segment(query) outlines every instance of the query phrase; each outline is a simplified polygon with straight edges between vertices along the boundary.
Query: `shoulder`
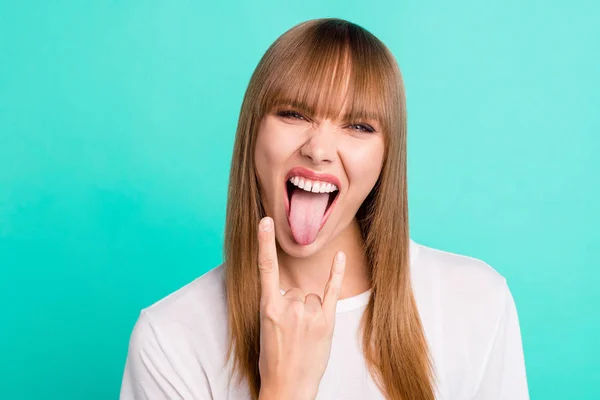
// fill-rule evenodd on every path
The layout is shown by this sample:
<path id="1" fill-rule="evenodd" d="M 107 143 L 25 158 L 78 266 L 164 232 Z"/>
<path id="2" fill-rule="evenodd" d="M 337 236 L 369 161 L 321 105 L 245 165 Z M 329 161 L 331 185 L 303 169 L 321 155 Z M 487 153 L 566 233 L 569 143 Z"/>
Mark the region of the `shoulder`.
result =
<path id="1" fill-rule="evenodd" d="M 213 369 L 223 369 L 227 336 L 223 272 L 222 265 L 211 270 L 179 289 L 141 310 L 131 334 L 121 391 L 121 399 L 144 398 L 148 396 L 155 398 L 208 398 L 210 394 L 207 374 Z"/>
<path id="2" fill-rule="evenodd" d="M 222 343 L 227 336 L 226 303 L 224 280 L 224 267 L 222 263 L 182 287 L 141 310 L 132 335 L 132 340 L 138 339 L 143 340 L 151 336 L 158 340 L 162 340 L 176 347 L 184 347 L 188 350 L 197 346 L 199 341 L 216 340 Z"/>
<path id="3" fill-rule="evenodd" d="M 472 398 L 477 390 L 491 390 L 496 394 L 500 383 L 496 378 L 510 379 L 519 392 L 525 392 L 523 360 L 519 326 L 516 307 L 506 278 L 486 261 L 465 255 L 441 250 L 418 244 L 418 256 L 411 265 L 411 275 L 415 297 L 426 335 L 430 344 L 439 378 L 449 397 L 464 397 L 466 393 L 472 393 L 467 397 Z"/>
<path id="4" fill-rule="evenodd" d="M 417 244 L 418 254 L 414 262 L 412 277 L 416 284 L 430 286 L 435 285 L 438 289 L 457 300 L 469 301 L 496 298 L 502 301 L 506 295 L 507 287 L 506 278 L 484 260 L 466 255 L 438 249 L 421 244 Z"/>
<path id="5" fill-rule="evenodd" d="M 512 300 L 506 278 L 493 267 L 484 260 L 461 254 L 442 250 L 418 244 L 418 255 L 412 264 L 412 282 L 416 300 L 424 319 L 429 319 L 430 324 L 445 323 L 446 328 L 452 326 L 461 329 L 470 326 L 477 329 L 483 329 L 490 333 L 496 329 L 505 311 L 507 302 Z"/>
<path id="6" fill-rule="evenodd" d="M 177 290 L 143 309 L 142 311 L 150 315 L 152 319 L 169 320 L 176 320 L 180 323 L 190 319 L 194 319 L 207 313 L 213 314 L 222 310 L 225 305 L 224 268 L 223 263 L 205 273 Z"/>

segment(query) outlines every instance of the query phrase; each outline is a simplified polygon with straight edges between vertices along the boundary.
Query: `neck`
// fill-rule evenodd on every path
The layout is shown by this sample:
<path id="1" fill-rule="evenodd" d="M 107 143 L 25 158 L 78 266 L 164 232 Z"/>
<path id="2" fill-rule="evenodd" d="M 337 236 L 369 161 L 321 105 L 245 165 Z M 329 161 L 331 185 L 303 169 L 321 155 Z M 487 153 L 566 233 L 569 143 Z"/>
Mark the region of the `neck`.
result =
<path id="1" fill-rule="evenodd" d="M 305 294 L 312 293 L 317 294 L 323 298 L 325 287 L 328 281 L 335 253 L 340 250 L 346 254 L 346 268 L 339 299 L 355 296 L 366 291 L 370 288 L 368 265 L 367 260 L 362 248 L 363 242 L 357 220 L 353 219 L 351 223 L 330 243 L 325 246 L 318 252 L 308 257 L 296 258 L 290 256 L 278 247 L 278 258 L 281 289 L 288 290 L 293 287 L 301 289 Z"/>

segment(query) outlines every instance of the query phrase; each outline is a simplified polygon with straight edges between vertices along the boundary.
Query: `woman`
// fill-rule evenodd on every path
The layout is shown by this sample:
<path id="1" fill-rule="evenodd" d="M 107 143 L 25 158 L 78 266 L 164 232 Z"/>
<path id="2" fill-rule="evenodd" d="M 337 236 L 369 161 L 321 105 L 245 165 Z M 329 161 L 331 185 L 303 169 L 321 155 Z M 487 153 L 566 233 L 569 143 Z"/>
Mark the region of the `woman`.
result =
<path id="1" fill-rule="evenodd" d="M 393 55 L 377 38 L 361 27 L 340 19 L 317 19 L 298 24 L 275 41 L 261 59 L 249 83 L 240 114 L 230 175 L 223 264 L 141 312 L 131 337 L 121 392 L 121 399 L 451 399 L 528 399 L 519 325 L 515 305 L 505 279 L 483 261 L 418 245 L 409 236 L 406 176 L 406 110 L 402 78 Z"/>

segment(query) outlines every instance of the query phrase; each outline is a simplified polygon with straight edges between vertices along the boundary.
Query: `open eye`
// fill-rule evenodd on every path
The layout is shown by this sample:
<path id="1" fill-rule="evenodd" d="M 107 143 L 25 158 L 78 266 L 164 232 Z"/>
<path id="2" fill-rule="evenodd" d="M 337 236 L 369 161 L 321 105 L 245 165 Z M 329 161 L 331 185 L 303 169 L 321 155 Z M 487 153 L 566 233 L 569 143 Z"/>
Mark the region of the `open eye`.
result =
<path id="1" fill-rule="evenodd" d="M 371 133 L 375 132 L 375 129 L 369 125 L 367 124 L 360 124 L 356 123 L 358 124 L 351 124 L 350 127 L 357 130 L 364 132 Z"/>
<path id="2" fill-rule="evenodd" d="M 292 109 L 285 109 L 283 110 L 278 110 L 275 114 L 280 117 L 293 119 L 300 120 L 309 121 L 309 118 L 308 118 L 299 112 Z M 360 132 L 371 133 L 377 132 L 371 125 L 363 123 L 354 123 L 348 126 L 352 129 Z"/>

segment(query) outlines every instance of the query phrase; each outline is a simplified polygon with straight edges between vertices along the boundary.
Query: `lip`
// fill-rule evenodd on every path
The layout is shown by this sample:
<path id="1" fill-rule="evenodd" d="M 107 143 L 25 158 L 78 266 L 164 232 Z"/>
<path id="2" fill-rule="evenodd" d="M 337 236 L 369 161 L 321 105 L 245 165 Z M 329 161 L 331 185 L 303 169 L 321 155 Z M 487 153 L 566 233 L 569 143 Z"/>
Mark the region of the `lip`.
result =
<path id="1" fill-rule="evenodd" d="M 316 180 L 330 183 L 335 184 L 340 191 L 341 189 L 341 184 L 339 179 L 334 175 L 322 173 L 315 172 L 308 169 L 304 167 L 294 167 L 287 173 L 285 181 L 286 182 L 292 177 L 297 176 L 301 176 L 308 179 L 312 180 Z"/>
<path id="2" fill-rule="evenodd" d="M 283 185 L 283 193 L 285 201 L 286 214 L 289 225 L 290 205 L 288 197 L 286 185 L 289 179 L 295 176 L 300 176 L 312 180 L 317 180 L 334 184 L 338 187 L 338 193 L 332 203 L 328 208 L 323 217 L 319 230 L 320 231 L 323 227 L 337 202 L 341 194 L 341 181 L 334 175 L 315 172 L 303 167 L 294 167 L 286 173 L 286 178 Z"/>

